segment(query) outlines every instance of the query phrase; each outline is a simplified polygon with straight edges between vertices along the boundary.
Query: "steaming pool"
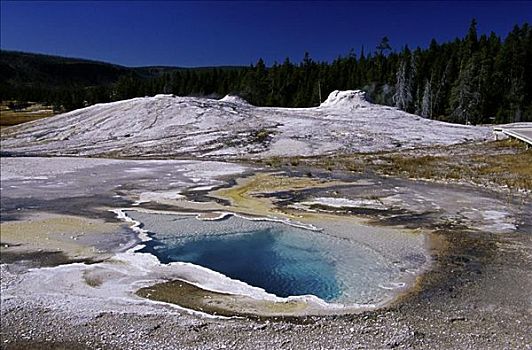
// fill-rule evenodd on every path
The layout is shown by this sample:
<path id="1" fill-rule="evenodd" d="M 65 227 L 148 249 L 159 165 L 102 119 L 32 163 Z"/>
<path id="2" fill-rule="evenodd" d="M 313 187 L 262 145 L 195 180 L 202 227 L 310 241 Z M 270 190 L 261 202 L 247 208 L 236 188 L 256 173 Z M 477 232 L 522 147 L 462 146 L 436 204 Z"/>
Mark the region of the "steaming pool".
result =
<path id="1" fill-rule="evenodd" d="M 266 220 L 250 219 L 231 215 L 221 220 L 210 221 L 197 219 L 195 215 L 166 214 L 128 210 L 125 214 L 142 225 L 150 234 L 151 238 L 138 253 L 154 254 L 163 265 L 173 262 L 187 262 L 213 270 L 231 278 L 262 289 L 279 297 L 313 295 L 329 303 L 348 305 L 373 305 L 388 300 L 415 278 L 427 262 L 423 236 L 396 230 L 344 224 L 336 222 L 323 222 L 318 231 Z"/>

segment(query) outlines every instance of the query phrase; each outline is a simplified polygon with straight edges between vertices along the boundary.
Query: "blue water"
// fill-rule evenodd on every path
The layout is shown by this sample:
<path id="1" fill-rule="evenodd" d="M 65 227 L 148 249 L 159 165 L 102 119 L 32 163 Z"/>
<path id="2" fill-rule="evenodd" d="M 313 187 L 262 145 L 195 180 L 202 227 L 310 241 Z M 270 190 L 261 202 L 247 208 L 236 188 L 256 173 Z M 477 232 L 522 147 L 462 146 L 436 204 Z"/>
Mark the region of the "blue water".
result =
<path id="1" fill-rule="evenodd" d="M 375 303 L 391 295 L 390 287 L 410 270 L 418 268 L 422 264 L 407 257 L 422 253 L 422 241 L 410 235 L 395 236 L 377 229 L 363 235 L 355 235 L 356 230 L 363 229 L 355 225 L 334 227 L 334 223 L 328 226 L 328 231 L 316 232 L 268 221 L 253 221 L 233 216 L 219 221 L 200 221 L 193 216 L 147 213 L 128 211 L 127 215 L 142 223 L 154 240 L 147 242 L 142 252 L 154 254 L 162 263 L 179 262 L 188 262 L 205 267 L 282 297 L 311 294 L 327 301 L 348 304 L 368 304 Z M 345 239 L 345 235 L 359 239 Z"/>
<path id="2" fill-rule="evenodd" d="M 170 246 L 156 239 L 144 251 L 148 251 L 156 255 L 162 263 L 166 263 L 179 261 L 197 264 L 219 272 L 229 277 L 243 281 L 250 285 L 262 288 L 269 292 L 281 297 L 312 294 L 328 301 L 336 299 L 342 292 L 336 280 L 334 263 L 326 259 L 318 250 L 307 243 L 288 238 L 282 231 L 274 228 L 267 228 L 254 231 L 211 236 L 204 236 L 199 239 L 180 241 L 175 241 Z"/>

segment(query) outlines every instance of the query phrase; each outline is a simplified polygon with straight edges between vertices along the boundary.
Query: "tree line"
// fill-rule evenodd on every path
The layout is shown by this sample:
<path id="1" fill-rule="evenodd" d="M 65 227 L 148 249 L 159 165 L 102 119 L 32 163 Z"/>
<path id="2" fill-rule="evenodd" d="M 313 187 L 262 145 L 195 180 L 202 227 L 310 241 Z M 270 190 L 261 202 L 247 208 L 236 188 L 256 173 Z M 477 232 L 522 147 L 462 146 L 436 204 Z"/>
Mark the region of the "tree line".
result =
<path id="1" fill-rule="evenodd" d="M 119 77 L 114 83 L 89 86 L 78 85 L 74 82 L 52 87 L 41 84 L 1 86 L 2 100 L 13 99 L 46 102 L 64 110 L 70 110 L 88 105 L 162 93 L 189 96 L 221 97 L 227 94 L 236 94 L 258 106 L 307 107 L 318 105 L 332 90 L 362 89 L 373 102 L 392 106 L 428 118 L 460 123 L 502 123 L 532 120 L 532 29 L 527 23 L 516 27 L 503 39 L 494 33 L 477 36 L 477 22 L 473 20 L 466 35 L 453 41 L 439 44 L 433 39 L 427 48 L 410 49 L 406 46 L 397 52 L 392 50 L 388 38 L 384 38 L 373 51 L 365 53 L 363 48 L 358 56 L 353 51 L 330 62 L 317 62 L 306 52 L 301 62 L 295 63 L 287 59 L 268 68 L 262 59 L 249 67 L 186 69 L 165 72 L 158 76 L 146 78 L 132 71 Z"/>

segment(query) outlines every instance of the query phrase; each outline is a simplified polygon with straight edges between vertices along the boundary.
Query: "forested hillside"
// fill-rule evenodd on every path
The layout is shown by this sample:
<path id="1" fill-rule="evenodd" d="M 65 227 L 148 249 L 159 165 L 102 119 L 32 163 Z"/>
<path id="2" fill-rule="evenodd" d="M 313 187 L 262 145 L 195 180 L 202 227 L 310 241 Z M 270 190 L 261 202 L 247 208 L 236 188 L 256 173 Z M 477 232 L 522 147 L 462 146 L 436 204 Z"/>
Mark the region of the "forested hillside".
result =
<path id="1" fill-rule="evenodd" d="M 332 90 L 363 89 L 374 102 L 393 106 L 429 118 L 462 123 L 501 123 L 519 121 L 532 121 L 532 28 L 527 24 L 516 26 L 504 39 L 494 34 L 477 36 L 476 21 L 472 21 L 469 31 L 463 38 L 441 44 L 433 40 L 426 49 L 406 47 L 395 53 L 385 37 L 372 52 L 350 53 L 331 62 L 316 62 L 307 52 L 300 63 L 293 63 L 288 59 L 267 68 L 262 59 L 250 67 L 237 67 L 185 69 L 166 67 L 130 68 L 81 60 L 74 66 L 66 59 L 62 64 L 58 57 L 53 65 L 29 64 L 18 56 L 18 64 L 13 64 L 10 52 L 2 51 L 0 63 L 0 92 L 3 100 L 27 100 L 51 103 L 59 109 L 69 110 L 100 102 L 106 102 L 161 93 L 184 95 L 221 97 L 227 94 L 238 94 L 254 105 L 263 106 L 303 107 L 317 106 Z M 33 59 L 39 61 L 39 56 L 33 55 Z"/>

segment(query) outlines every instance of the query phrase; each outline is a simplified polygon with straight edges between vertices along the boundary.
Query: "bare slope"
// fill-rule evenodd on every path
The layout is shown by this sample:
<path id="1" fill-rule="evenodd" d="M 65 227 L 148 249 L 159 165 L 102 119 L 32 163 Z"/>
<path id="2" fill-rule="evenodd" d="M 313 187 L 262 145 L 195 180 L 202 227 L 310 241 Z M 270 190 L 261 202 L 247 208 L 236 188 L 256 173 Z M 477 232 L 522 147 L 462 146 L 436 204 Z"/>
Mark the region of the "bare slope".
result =
<path id="1" fill-rule="evenodd" d="M 489 128 L 450 124 L 421 118 L 390 107 L 373 104 L 366 101 L 362 91 L 334 91 L 321 106 L 313 108 L 277 108 L 255 107 L 238 98 L 229 97 L 219 100 L 161 95 L 96 105 L 49 118 L 6 129 L 2 133 L 2 151 L 28 154 L 142 156 L 193 156 L 232 157 L 252 154 L 257 157 L 279 155 L 314 155 L 345 151 L 354 152 L 366 152 L 440 144 L 451 144 L 491 138 Z"/>

